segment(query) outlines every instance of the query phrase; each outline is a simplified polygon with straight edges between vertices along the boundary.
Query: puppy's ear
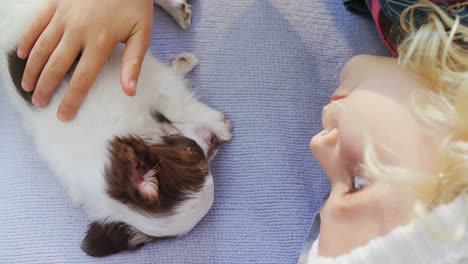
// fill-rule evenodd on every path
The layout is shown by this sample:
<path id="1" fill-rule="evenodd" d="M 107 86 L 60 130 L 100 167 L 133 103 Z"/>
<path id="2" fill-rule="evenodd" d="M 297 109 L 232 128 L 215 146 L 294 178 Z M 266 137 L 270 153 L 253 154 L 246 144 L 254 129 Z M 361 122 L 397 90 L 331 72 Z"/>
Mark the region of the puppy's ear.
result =
<path id="1" fill-rule="evenodd" d="M 145 243 L 140 243 L 136 245 L 132 245 L 131 241 L 134 232 L 130 226 L 121 222 L 101 224 L 101 223 L 94 222 L 89 227 L 87 234 L 82 243 L 81 247 L 84 252 L 93 257 L 102 257 L 117 253 L 124 250 L 135 250 L 141 247 Z"/>
<path id="2" fill-rule="evenodd" d="M 138 181 L 135 185 L 139 192 L 140 196 L 144 203 L 148 205 L 159 204 L 159 182 L 157 178 L 158 174 L 160 170 L 159 163 L 150 168 L 147 172 L 146 169 L 140 169 L 145 167 L 145 165 L 136 165 L 135 168 L 136 177 L 138 177 Z M 142 164 L 141 162 L 136 164 Z"/>
<path id="3" fill-rule="evenodd" d="M 108 187 L 107 191 L 110 196 L 125 203 L 131 201 L 138 205 L 142 204 L 151 207 L 159 203 L 159 185 L 158 176 L 160 169 L 159 165 L 160 161 L 158 157 L 141 138 L 130 137 L 116 138 L 110 142 L 109 150 L 111 154 L 110 160 L 111 160 L 110 166 L 106 166 L 106 178 L 108 182 Z"/>

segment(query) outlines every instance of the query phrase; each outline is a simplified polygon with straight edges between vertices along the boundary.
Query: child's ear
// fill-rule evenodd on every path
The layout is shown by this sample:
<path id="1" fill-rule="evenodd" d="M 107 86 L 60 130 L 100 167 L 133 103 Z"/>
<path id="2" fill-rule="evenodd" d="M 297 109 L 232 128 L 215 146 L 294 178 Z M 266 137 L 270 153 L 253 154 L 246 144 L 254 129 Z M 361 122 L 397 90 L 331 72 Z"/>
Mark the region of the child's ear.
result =
<path id="1" fill-rule="evenodd" d="M 132 229 L 129 225 L 121 222 L 106 223 L 102 224 L 94 221 L 89 227 L 87 234 L 82 243 L 81 247 L 84 252 L 93 257 L 102 257 L 117 253 L 126 250 L 134 250 L 140 248 L 143 244 L 143 243 L 133 246 L 130 243 L 133 234 Z"/>

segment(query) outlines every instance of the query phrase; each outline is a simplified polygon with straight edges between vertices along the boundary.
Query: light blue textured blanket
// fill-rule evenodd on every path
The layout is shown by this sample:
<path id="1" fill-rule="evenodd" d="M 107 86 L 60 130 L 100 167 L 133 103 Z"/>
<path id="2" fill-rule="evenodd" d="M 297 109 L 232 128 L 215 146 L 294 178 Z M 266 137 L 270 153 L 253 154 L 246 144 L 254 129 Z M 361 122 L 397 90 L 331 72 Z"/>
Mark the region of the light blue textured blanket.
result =
<path id="1" fill-rule="evenodd" d="M 79 247 L 89 222 L 83 210 L 73 204 L 44 163 L 39 160 L 30 140 L 22 130 L 17 116 L 6 101 L 4 92 L 0 88 L 0 263 L 175 263 L 235 263 L 297 263 L 303 240 L 315 212 L 321 207 L 323 197 L 329 192 L 328 181 L 309 149 L 309 141 L 312 135 L 321 129 L 321 109 L 339 82 L 339 73 L 345 62 L 353 55 L 365 53 L 370 54 L 389 55 L 372 22 L 344 11 L 340 0 L 226 0 L 208 1 L 191 1 L 193 8 L 192 30 L 182 31 L 166 13 L 156 7 L 151 53 L 164 60 L 180 52 L 192 52 L 198 55 L 201 64 L 189 76 L 193 87 L 204 102 L 226 113 L 233 125 L 233 139 L 222 146 L 212 165 L 215 184 L 215 200 L 213 208 L 191 233 L 182 238 L 148 244 L 138 251 L 97 259 L 85 255 Z"/>

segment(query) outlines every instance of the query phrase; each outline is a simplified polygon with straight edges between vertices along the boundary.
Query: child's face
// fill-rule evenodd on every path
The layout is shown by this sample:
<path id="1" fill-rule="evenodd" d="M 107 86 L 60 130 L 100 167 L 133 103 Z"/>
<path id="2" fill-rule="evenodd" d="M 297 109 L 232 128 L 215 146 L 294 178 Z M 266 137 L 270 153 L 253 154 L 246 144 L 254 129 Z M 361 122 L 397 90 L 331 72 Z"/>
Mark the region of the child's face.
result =
<path id="1" fill-rule="evenodd" d="M 381 163 L 427 172 L 437 171 L 436 141 L 425 133 L 424 127 L 413 114 L 410 104 L 410 95 L 416 88 L 431 85 L 415 73 L 398 65 L 396 59 L 368 56 L 359 56 L 350 60 L 345 66 L 342 72 L 340 86 L 331 98 L 334 102 L 324 107 L 322 115 L 324 130 L 313 137 L 311 141 L 311 149 L 330 180 L 331 192 L 328 200 L 321 210 L 321 231 L 319 237 L 319 254 L 325 256 L 338 256 L 349 252 L 354 248 L 365 245 L 372 239 L 390 232 L 394 227 L 408 223 L 412 216 L 413 197 L 408 189 L 401 185 L 374 180 L 372 176 L 360 169 L 364 152 L 364 130 L 370 136 L 374 150 Z M 358 175 L 371 183 L 357 192 L 353 187 L 353 178 Z"/>

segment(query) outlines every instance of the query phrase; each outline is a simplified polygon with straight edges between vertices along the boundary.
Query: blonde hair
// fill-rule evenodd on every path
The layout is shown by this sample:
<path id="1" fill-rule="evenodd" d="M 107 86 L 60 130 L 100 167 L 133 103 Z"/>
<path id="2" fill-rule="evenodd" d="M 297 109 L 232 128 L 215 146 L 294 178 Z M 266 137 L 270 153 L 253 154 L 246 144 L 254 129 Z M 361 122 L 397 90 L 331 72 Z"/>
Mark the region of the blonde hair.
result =
<path id="1" fill-rule="evenodd" d="M 433 85 L 429 88 L 415 93 L 413 108 L 416 115 L 428 128 L 431 133 L 441 138 L 439 173 L 432 175 L 403 168 L 397 168 L 380 163 L 373 151 L 368 137 L 364 136 L 368 144 L 365 153 L 363 167 L 377 178 L 395 181 L 409 185 L 413 191 L 417 200 L 421 201 L 429 208 L 452 201 L 457 196 L 468 193 L 468 49 L 468 27 L 461 25 L 459 17 L 453 18 L 438 6 L 428 1 L 422 1 L 402 11 L 400 23 L 402 28 L 406 35 L 402 43 L 398 45 L 399 61 L 402 67 L 408 67 L 420 74 Z M 416 9 L 427 11 L 427 22 L 419 27 L 415 26 L 414 15 Z"/>

